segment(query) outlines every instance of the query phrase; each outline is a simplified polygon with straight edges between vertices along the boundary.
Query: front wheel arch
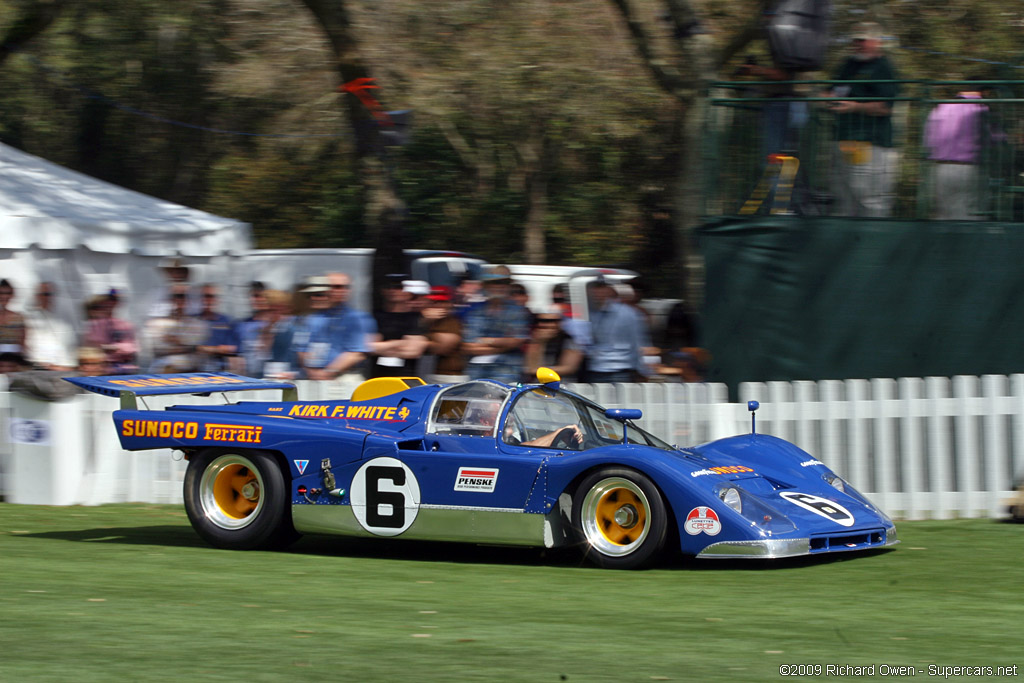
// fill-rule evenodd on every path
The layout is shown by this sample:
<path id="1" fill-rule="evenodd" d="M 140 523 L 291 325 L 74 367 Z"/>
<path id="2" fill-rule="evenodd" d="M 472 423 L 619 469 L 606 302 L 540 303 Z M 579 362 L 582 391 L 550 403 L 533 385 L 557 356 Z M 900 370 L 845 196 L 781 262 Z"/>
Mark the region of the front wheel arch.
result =
<path id="1" fill-rule="evenodd" d="M 605 466 L 590 470 L 580 475 L 568 489 L 572 492 L 571 525 L 574 540 L 586 558 L 605 568 L 633 569 L 648 566 L 660 556 L 671 539 L 670 532 L 674 525 L 673 512 L 663 493 L 650 477 L 641 471 L 625 466 Z"/>

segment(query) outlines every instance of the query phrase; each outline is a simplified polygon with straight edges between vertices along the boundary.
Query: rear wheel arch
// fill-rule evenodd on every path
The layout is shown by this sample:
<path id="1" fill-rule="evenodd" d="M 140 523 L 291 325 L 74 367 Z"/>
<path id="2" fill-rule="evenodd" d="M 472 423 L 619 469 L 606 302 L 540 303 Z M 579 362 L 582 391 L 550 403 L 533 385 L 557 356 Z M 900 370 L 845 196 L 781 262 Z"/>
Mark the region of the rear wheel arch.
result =
<path id="1" fill-rule="evenodd" d="M 195 531 L 212 546 L 230 549 L 265 549 L 285 546 L 297 538 L 291 519 L 291 476 L 281 452 L 258 449 L 215 447 L 191 453 L 183 485 L 186 512 Z"/>

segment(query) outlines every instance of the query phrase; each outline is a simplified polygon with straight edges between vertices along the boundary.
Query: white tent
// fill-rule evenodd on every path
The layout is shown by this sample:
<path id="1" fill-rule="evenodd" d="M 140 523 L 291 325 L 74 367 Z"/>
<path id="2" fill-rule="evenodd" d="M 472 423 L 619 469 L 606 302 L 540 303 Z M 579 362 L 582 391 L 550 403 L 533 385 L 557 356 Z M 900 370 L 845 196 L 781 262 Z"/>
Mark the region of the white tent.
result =
<path id="1" fill-rule="evenodd" d="M 80 320 L 83 300 L 116 287 L 126 305 L 121 314 L 137 322 L 144 318 L 152 293 L 158 291 L 163 282 L 158 268 L 161 258 L 179 255 L 192 265 L 215 264 L 223 255 L 244 252 L 252 247 L 250 225 L 161 200 L 92 178 L 0 143 L 0 278 L 8 278 L 17 289 L 12 309 L 24 309 L 37 282 L 47 280 L 57 283 L 61 310 L 68 318 Z M 218 268 L 212 267 L 207 275 L 214 276 Z"/>
<path id="2" fill-rule="evenodd" d="M 230 251 L 241 251 L 251 248 L 249 224 L 203 212 L 122 188 L 84 175 L 0 143 L 0 249 L 19 249 L 35 246 L 44 249 L 73 249 L 84 247 L 96 252 L 161 256 L 173 255 L 214 256 Z"/>

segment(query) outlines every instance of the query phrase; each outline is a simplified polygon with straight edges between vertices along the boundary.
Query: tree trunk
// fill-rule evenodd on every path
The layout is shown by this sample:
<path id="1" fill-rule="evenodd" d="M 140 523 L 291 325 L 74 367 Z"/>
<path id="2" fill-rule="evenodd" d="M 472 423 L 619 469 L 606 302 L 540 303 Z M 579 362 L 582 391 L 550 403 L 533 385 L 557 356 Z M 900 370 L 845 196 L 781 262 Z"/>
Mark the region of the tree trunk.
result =
<path id="1" fill-rule="evenodd" d="M 546 260 L 546 249 L 545 222 L 548 210 L 549 143 L 542 127 L 538 126 L 531 132 L 529 140 L 523 148 L 523 160 L 526 190 L 527 210 L 524 227 L 523 242 L 525 262 L 529 264 L 544 264 Z"/>
<path id="2" fill-rule="evenodd" d="M 637 51 L 654 80 L 663 91 L 678 101 L 683 133 L 680 160 L 676 179 L 673 223 L 675 227 L 680 290 L 688 300 L 697 301 L 702 297 L 703 274 L 699 262 L 689 256 L 694 231 L 700 223 L 702 213 L 704 165 L 702 139 L 707 108 L 707 91 L 721 65 L 755 38 L 769 0 L 757 0 L 749 21 L 723 48 L 717 48 L 703 28 L 699 16 L 689 0 L 664 0 L 667 18 L 673 24 L 673 32 L 681 54 L 678 68 L 670 66 L 656 55 L 647 30 L 638 18 L 629 0 L 610 0 L 622 16 Z"/>
<path id="3" fill-rule="evenodd" d="M 374 311 L 379 308 L 381 292 L 387 273 L 401 273 L 405 265 L 402 253 L 407 209 L 396 190 L 387 165 L 380 129 L 380 112 L 371 110 L 355 93 L 346 92 L 339 95 L 351 126 L 355 145 L 356 176 L 363 182 L 364 224 L 375 248 L 373 283 Z M 342 84 L 355 84 L 371 76 L 361 57 L 357 41 L 343 0 L 302 0 L 324 32 L 334 52 L 335 67 Z"/>
<path id="4" fill-rule="evenodd" d="M 0 42 L 0 65 L 1 67 L 9 55 L 46 29 L 59 14 L 64 4 L 64 0 L 41 0 L 28 7 L 9 25 Z"/>

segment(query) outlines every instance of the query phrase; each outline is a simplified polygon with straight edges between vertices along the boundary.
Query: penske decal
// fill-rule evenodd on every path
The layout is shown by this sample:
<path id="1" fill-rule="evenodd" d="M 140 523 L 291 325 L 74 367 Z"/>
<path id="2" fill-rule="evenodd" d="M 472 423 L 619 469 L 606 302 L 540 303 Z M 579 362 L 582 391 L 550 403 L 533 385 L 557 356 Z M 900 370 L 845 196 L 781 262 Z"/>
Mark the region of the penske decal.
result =
<path id="1" fill-rule="evenodd" d="M 185 439 L 195 439 L 198 435 L 198 422 L 189 422 L 154 420 L 141 420 L 125 419 L 121 427 L 121 435 L 129 437 L 151 437 Z"/>
<path id="2" fill-rule="evenodd" d="M 205 431 L 203 436 L 203 440 L 212 441 L 254 443 L 260 443 L 263 427 L 239 425 L 205 424 Z"/>
<path id="3" fill-rule="evenodd" d="M 706 475 L 721 474 L 753 473 L 754 470 L 748 467 L 740 465 L 736 465 L 732 466 L 718 466 L 695 471 L 690 473 L 692 478 Z"/>
<path id="4" fill-rule="evenodd" d="M 218 384 L 233 384 L 244 383 L 248 380 L 235 377 L 221 376 L 201 376 L 199 377 L 182 377 L 148 378 L 117 380 L 109 380 L 111 384 L 133 388 L 144 387 L 177 386 Z"/>
<path id="5" fill-rule="evenodd" d="M 338 405 L 305 404 L 301 405 L 294 405 L 289 411 L 288 416 L 305 417 L 312 417 L 385 421 L 406 421 L 410 413 L 407 407 L 363 405 Z"/>
<path id="6" fill-rule="evenodd" d="M 495 490 L 499 469 L 495 468 L 460 467 L 457 474 L 454 491 L 466 491 L 491 493 Z"/>

